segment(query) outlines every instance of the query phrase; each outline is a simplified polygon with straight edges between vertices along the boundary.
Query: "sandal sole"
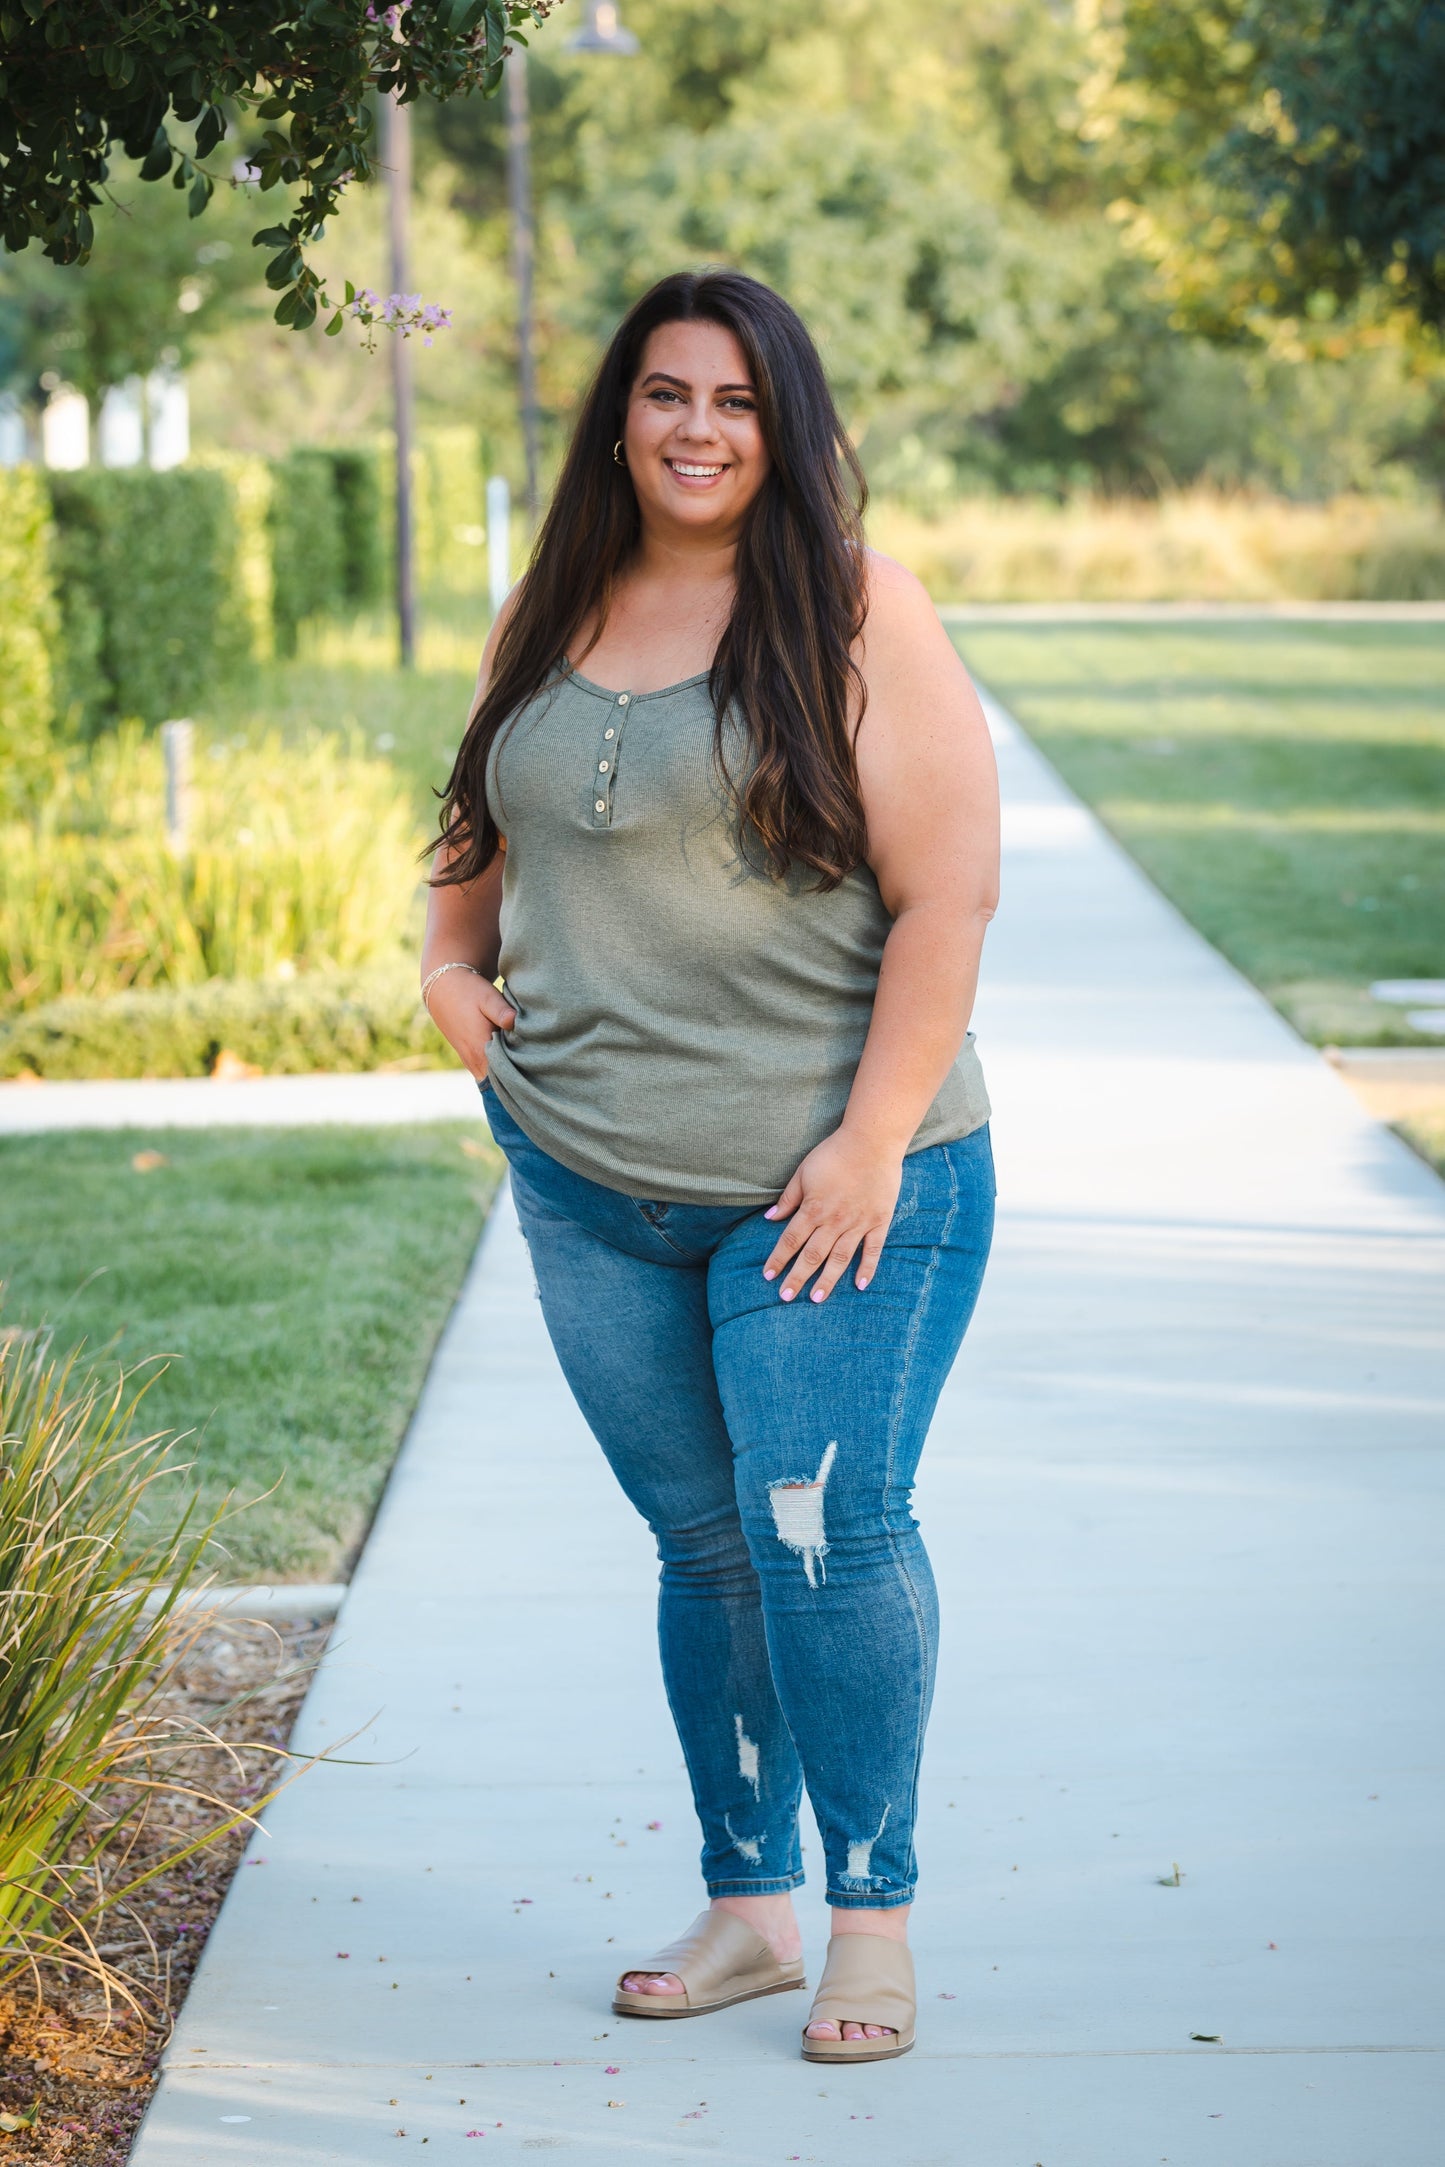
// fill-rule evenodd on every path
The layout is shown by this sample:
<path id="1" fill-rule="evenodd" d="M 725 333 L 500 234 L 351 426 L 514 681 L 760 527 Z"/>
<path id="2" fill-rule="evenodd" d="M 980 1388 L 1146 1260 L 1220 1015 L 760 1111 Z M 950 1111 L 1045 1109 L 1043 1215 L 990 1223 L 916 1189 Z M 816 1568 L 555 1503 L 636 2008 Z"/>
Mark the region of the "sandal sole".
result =
<path id="1" fill-rule="evenodd" d="M 915 2039 L 911 2036 L 905 2042 L 888 2045 L 875 2041 L 803 2042 L 802 2059 L 822 2065 L 877 2061 L 898 2058 L 913 2050 Z M 845 2051 L 850 2047 L 863 2051 Z"/>
<path id="2" fill-rule="evenodd" d="M 665 2004 L 683 1997 L 659 1997 L 637 1994 L 619 1995 L 611 2002 L 612 2013 L 648 2019 L 682 2019 L 711 2013 L 746 2001 L 804 1988 L 807 1983 L 804 1978 L 782 1981 L 766 1986 L 747 1989 L 741 1992 L 697 2005 L 670 2007 Z"/>

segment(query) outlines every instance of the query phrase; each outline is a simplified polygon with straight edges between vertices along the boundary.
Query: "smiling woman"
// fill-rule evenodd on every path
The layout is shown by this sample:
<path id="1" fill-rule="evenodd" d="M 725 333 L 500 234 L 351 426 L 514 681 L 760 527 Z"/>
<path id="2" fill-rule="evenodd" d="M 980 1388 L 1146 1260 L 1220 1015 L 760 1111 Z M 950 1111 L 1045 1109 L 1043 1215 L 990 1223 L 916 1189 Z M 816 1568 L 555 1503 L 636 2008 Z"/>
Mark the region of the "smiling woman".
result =
<path id="1" fill-rule="evenodd" d="M 909 1493 L 931 1414 L 977 1297 L 993 1224 L 987 1100 L 967 1024 L 997 875 L 997 792 L 987 731 L 967 677 L 918 583 L 863 546 L 860 478 L 808 331 L 781 297 L 739 273 L 670 277 L 636 304 L 601 362 L 530 567 L 487 643 L 475 710 L 447 787 L 422 968 L 435 1022 L 486 1090 L 558 1358 L 614 1472 L 658 1539 L 662 1662 L 703 1831 L 707 1909 L 685 1935 L 618 1980 L 613 2009 L 642 2019 L 690 2016 L 805 1983 L 791 1892 L 802 1879 L 797 1816 L 805 1783 L 823 1833 L 834 1939 L 802 2052 L 818 2062 L 888 2058 L 913 2045 L 913 1983 L 906 1943 L 920 1751 L 933 1682 L 937 1602 Z"/>
<path id="2" fill-rule="evenodd" d="M 841 427 L 816 350 L 797 316 L 777 294 L 737 273 L 664 279 L 635 306 L 614 338 L 591 385 L 528 572 L 495 629 L 476 709 L 449 781 L 443 811 L 442 879 L 468 883 L 490 863 L 501 836 L 487 799 L 487 767 L 495 745 L 522 705 L 539 693 L 561 654 L 601 670 L 633 631 L 648 649 L 649 673 L 628 689 L 641 691 L 696 669 L 710 670 L 720 752 L 724 713 L 733 708 L 745 719 L 752 763 L 737 785 L 737 813 L 772 872 L 800 865 L 835 886 L 863 854 L 864 825 L 853 740 L 865 693 L 855 653 L 868 607 L 862 471 Z M 636 577 L 643 555 L 668 568 L 666 581 Z M 718 466 L 718 477 L 677 471 Z"/>
<path id="3" fill-rule="evenodd" d="M 627 465 L 642 496 L 662 508 L 653 490 L 658 468 L 687 494 L 717 495 L 725 477 L 733 481 L 737 498 L 751 502 L 767 470 L 767 453 L 757 415 L 757 392 L 752 380 L 714 381 L 741 361 L 736 339 L 724 326 L 704 324 L 660 326 L 647 348 L 651 365 L 629 403 L 627 419 L 627 458 L 618 460 L 624 442 L 614 447 L 614 461 Z M 697 380 L 673 372 L 690 364 L 698 371 Z M 678 503 L 673 516 L 688 516 Z"/>

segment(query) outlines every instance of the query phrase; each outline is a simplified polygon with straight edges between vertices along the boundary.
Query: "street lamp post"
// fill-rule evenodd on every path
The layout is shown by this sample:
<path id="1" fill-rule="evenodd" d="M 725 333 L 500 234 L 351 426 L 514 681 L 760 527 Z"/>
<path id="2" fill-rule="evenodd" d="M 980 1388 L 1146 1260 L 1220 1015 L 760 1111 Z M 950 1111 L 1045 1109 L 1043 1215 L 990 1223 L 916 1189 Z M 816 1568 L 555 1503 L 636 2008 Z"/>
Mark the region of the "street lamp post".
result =
<path id="1" fill-rule="evenodd" d="M 621 24 L 619 10 L 613 0 L 589 0 L 586 25 L 566 42 L 566 50 L 578 52 L 599 52 L 622 56 L 635 54 L 639 48 L 637 37 Z"/>
<path id="2" fill-rule="evenodd" d="M 540 462 L 534 319 L 535 243 L 531 177 L 530 134 L 526 49 L 518 44 L 510 52 L 505 69 L 508 191 L 512 222 L 513 261 L 518 311 L 518 378 L 525 465 L 525 504 L 534 524 L 540 508 L 539 477 Z M 569 52 L 632 55 L 638 50 L 638 39 L 622 25 L 615 0 L 589 0 L 585 26 L 565 42 Z"/>

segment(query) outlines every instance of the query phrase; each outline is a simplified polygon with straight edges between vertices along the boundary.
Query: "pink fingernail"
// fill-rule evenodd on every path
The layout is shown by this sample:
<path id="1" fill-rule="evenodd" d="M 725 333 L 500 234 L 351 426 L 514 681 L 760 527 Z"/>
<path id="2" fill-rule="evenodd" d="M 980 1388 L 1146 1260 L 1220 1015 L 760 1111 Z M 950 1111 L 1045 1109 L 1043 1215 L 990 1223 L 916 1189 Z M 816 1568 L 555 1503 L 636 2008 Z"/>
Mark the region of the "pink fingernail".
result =
<path id="1" fill-rule="evenodd" d="M 781 1299 L 785 1302 L 791 1302 L 795 1297 L 796 1290 L 785 1287 L 781 1291 Z"/>
<path id="2" fill-rule="evenodd" d="M 825 1290 L 815 1288 L 812 1293 L 811 1298 L 815 1303 L 820 1303 L 826 1299 L 826 1294 Z"/>
<path id="3" fill-rule="evenodd" d="M 777 1217 L 777 1206 L 767 1208 L 763 1215 L 766 1219 L 771 1220 Z"/>
<path id="4" fill-rule="evenodd" d="M 868 1278 L 860 1276 L 856 1281 L 856 1286 L 859 1291 L 863 1291 L 870 1283 Z"/>
<path id="5" fill-rule="evenodd" d="M 775 1270 L 765 1266 L 763 1273 L 765 1280 L 771 1282 L 777 1275 Z"/>

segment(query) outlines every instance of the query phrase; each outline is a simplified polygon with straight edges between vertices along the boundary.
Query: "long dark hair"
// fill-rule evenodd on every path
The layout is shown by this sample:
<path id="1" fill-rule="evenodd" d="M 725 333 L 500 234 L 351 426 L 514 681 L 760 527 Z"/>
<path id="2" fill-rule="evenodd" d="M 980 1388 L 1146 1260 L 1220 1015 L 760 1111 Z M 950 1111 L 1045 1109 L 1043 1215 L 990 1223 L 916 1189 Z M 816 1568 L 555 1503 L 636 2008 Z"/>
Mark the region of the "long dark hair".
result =
<path id="1" fill-rule="evenodd" d="M 772 289 L 736 271 L 671 274 L 642 297 L 619 325 L 589 390 L 524 580 L 496 648 L 488 686 L 470 720 L 442 797 L 440 842 L 452 851 L 437 884 L 469 883 L 491 865 L 501 839 L 486 799 L 487 758 L 508 721 L 541 689 L 591 612 L 602 625 L 641 530 L 631 475 L 612 458 L 648 336 L 663 324 L 706 320 L 732 331 L 748 361 L 771 470 L 748 511 L 737 552 L 735 602 L 710 670 L 719 766 L 734 797 L 743 849 L 779 878 L 795 865 L 809 869 L 823 889 L 835 887 L 862 860 L 866 838 L 849 707 L 861 714 L 864 686 L 849 649 L 862 630 L 866 607 L 866 563 L 861 519 L 867 484 L 842 428 L 816 348 L 798 314 Z M 722 721 L 730 712 L 743 718 L 749 759 L 740 779 L 728 770 Z"/>

